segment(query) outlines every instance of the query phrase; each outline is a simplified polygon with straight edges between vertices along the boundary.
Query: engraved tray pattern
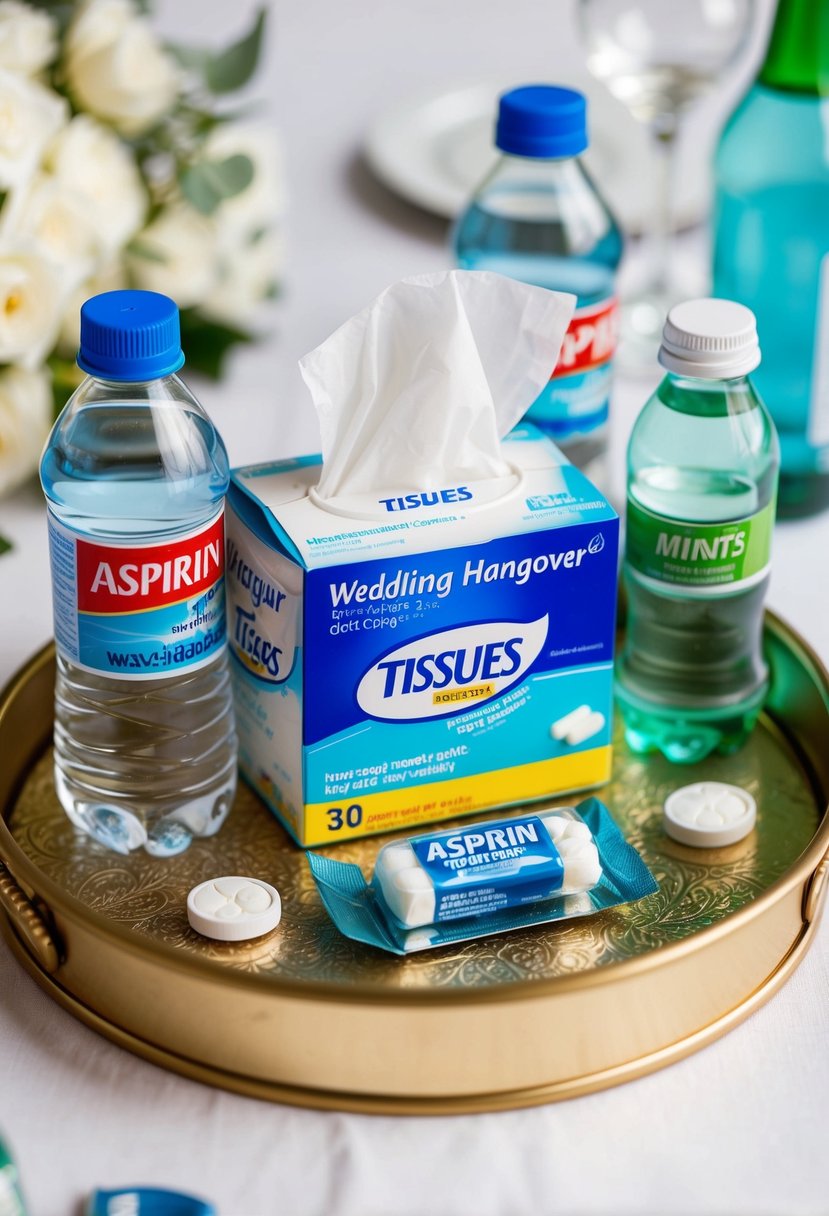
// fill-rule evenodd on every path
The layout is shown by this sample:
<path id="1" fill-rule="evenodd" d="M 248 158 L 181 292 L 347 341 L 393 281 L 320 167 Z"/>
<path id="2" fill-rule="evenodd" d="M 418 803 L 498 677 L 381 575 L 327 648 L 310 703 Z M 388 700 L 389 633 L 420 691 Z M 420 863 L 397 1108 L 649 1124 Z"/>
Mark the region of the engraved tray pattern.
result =
<path id="1" fill-rule="evenodd" d="M 613 780 L 596 793 L 607 803 L 628 839 L 640 850 L 659 884 L 659 892 L 638 902 L 594 916 L 504 934 L 399 959 L 342 937 L 330 922 L 320 902 L 303 853 L 249 788 L 241 784 L 231 816 L 215 838 L 195 841 L 187 852 L 173 859 L 153 859 L 143 851 L 120 858 L 76 831 L 60 809 L 53 789 L 51 752 L 45 753 L 29 774 L 8 823 L 17 842 L 43 873 L 99 915 L 170 947 L 268 979 L 342 985 L 367 984 L 383 989 L 477 988 L 550 978 L 612 964 L 682 940 L 742 908 L 783 874 L 809 843 L 819 823 L 818 805 L 794 752 L 774 724 L 764 718 L 749 741 L 736 756 L 709 758 L 699 765 L 677 768 L 659 757 L 637 758 L 627 751 L 618 721 Z M 209 942 L 189 929 L 185 909 L 186 894 L 194 884 L 223 873 L 260 876 L 278 887 L 283 901 L 283 920 L 273 934 L 252 943 L 228 944 Z M 665 796 L 677 786 L 701 779 L 723 780 L 749 788 L 758 802 L 758 827 L 746 840 L 724 849 L 702 851 L 673 843 L 661 831 L 661 809 Z M 368 876 L 379 847 L 389 836 L 338 844 L 330 853 L 340 859 L 358 862 Z M 534 805 L 568 805 L 580 800 L 577 795 Z"/>

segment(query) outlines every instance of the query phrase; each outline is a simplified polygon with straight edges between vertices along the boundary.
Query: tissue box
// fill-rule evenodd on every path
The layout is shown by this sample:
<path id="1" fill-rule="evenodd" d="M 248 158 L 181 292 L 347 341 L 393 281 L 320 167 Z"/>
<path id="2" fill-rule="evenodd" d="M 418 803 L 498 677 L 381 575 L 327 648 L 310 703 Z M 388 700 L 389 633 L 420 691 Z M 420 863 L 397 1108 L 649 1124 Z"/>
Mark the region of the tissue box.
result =
<path id="1" fill-rule="evenodd" d="M 509 477 L 359 500 L 327 505 L 315 496 L 319 458 L 304 458 L 238 469 L 233 472 L 227 512 L 228 621 L 242 773 L 302 846 L 322 845 L 597 786 L 610 778 L 618 516 L 594 486 L 536 429 L 524 424 L 502 442 Z"/>

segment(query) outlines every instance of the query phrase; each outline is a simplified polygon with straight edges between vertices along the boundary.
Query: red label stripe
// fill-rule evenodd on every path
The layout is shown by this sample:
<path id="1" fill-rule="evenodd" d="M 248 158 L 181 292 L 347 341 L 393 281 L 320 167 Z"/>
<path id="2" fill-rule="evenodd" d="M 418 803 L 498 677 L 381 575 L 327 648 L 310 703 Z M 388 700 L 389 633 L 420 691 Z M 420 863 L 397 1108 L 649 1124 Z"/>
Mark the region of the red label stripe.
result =
<path id="1" fill-rule="evenodd" d="M 128 547 L 94 544 L 80 537 L 77 541 L 78 611 L 83 612 L 106 613 L 129 613 L 160 607 L 197 596 L 210 588 L 222 577 L 224 570 L 224 522 L 221 516 L 200 532 L 165 544 Z"/>
<path id="2" fill-rule="evenodd" d="M 553 372 L 553 378 L 585 371 L 589 368 L 609 361 L 616 347 L 618 326 L 616 299 L 609 299 L 596 305 L 577 310 L 565 334 L 557 364 Z"/>

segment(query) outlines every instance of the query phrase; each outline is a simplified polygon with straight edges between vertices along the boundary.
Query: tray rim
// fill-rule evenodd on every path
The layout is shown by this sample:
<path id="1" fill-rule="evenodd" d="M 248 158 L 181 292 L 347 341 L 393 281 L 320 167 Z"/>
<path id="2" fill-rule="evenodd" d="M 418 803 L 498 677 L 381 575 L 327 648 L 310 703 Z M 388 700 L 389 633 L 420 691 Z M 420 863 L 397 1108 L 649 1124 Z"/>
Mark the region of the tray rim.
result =
<path id="1" fill-rule="evenodd" d="M 0 817 L 0 859 L 18 882 L 34 891 L 50 911 L 84 923 L 85 928 L 111 941 L 114 937 L 126 952 L 204 977 L 223 986 L 247 988 L 261 993 L 269 985 L 277 994 L 294 999 L 412 1007 L 457 1006 L 551 997 L 557 994 L 614 982 L 667 965 L 685 955 L 706 948 L 710 943 L 755 919 L 793 887 L 805 884 L 804 912 L 810 889 L 809 881 L 829 856 L 829 807 L 825 808 L 814 837 L 790 867 L 757 897 L 737 911 L 677 942 L 667 943 L 635 957 L 562 976 L 495 984 L 483 987 L 433 988 L 381 988 L 367 982 L 345 984 L 248 973 L 152 940 L 96 912 L 44 874 L 16 843 L 1 812 Z M 764 627 L 795 651 L 799 660 L 808 666 L 829 697 L 829 671 L 805 639 L 773 611 L 766 610 Z M 15 697 L 41 669 L 53 662 L 55 646 L 51 641 L 28 659 L 13 675 L 0 692 L 0 723 Z M 810 926 L 815 920 L 804 918 L 800 935 L 779 965 L 783 966 L 804 939 L 811 940 Z M 767 719 L 774 731 L 784 734 L 790 746 L 792 738 L 771 718 Z M 50 986 L 64 992 L 61 986 L 50 980 Z M 30 768 L 30 764 L 19 775 L 24 779 Z"/>
<path id="2" fill-rule="evenodd" d="M 388 1116 L 450 1116 L 492 1113 L 538 1106 L 594 1093 L 641 1078 L 690 1056 L 735 1029 L 776 994 L 806 956 L 817 929 L 818 918 L 803 924 L 799 934 L 767 978 L 738 1004 L 689 1035 L 620 1064 L 536 1086 L 470 1094 L 423 1097 L 399 1094 L 394 1096 L 298 1086 L 230 1071 L 168 1049 L 123 1027 L 95 1011 L 43 970 L 20 940 L 10 919 L 0 919 L 0 931 L 17 959 L 43 991 L 66 1012 L 113 1044 L 160 1068 L 170 1071 L 187 1079 L 260 1100 L 281 1102 L 308 1109 Z"/>

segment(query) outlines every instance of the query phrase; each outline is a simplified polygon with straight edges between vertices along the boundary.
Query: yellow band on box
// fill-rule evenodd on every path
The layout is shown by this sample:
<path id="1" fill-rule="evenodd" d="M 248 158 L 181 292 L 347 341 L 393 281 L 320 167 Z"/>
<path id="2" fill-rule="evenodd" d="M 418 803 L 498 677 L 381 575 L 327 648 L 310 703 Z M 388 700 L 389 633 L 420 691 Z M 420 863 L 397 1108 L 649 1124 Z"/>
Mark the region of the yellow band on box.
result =
<path id="1" fill-rule="evenodd" d="M 337 802 L 306 804 L 304 815 L 304 844 L 323 845 L 351 838 L 399 830 L 499 806 L 532 801 L 598 785 L 610 779 L 612 749 L 609 745 L 574 754 L 490 772 L 483 776 L 456 778 L 398 790 L 357 796 Z"/>

